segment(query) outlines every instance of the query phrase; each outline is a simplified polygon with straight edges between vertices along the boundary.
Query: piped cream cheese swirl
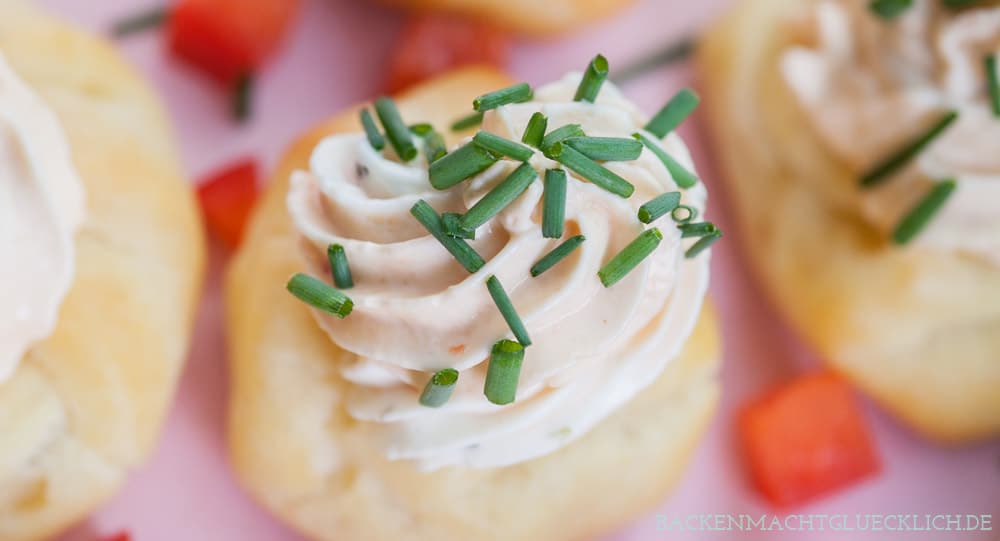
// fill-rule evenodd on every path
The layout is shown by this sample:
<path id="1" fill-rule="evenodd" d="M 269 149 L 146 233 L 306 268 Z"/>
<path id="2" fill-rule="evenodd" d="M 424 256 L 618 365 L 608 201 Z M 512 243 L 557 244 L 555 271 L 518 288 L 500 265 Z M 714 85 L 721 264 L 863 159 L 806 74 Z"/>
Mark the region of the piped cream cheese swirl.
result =
<path id="1" fill-rule="evenodd" d="M 0 383 L 11 376 L 30 346 L 53 333 L 61 303 L 72 282 L 75 262 L 74 235 L 83 220 L 85 211 L 83 185 L 73 168 L 68 143 L 55 115 L 37 95 L 21 80 L 0 54 L 0 246 L 4 247 L 0 261 L 0 353 Z"/>
<path id="2" fill-rule="evenodd" d="M 1000 54 L 1000 4 L 985 1 L 961 11 L 946 7 L 940 0 L 915 0 L 907 12 L 888 22 L 870 13 L 867 0 L 823 0 L 815 4 L 810 25 L 815 44 L 786 51 L 782 60 L 782 73 L 830 150 L 860 174 L 927 129 L 944 111 L 956 110 L 960 117 L 905 170 L 875 190 L 857 190 L 858 208 L 870 223 L 889 232 L 937 180 L 956 179 L 958 188 L 916 242 L 936 249 L 957 250 L 1000 265 L 1000 119 L 992 114 L 984 59 L 990 54 Z"/>
<path id="3" fill-rule="evenodd" d="M 432 189 L 423 155 L 407 165 L 392 161 L 373 149 L 361 133 L 329 136 L 313 152 L 310 172 L 295 172 L 287 206 L 302 239 L 305 264 L 313 276 L 329 276 L 326 247 L 335 243 L 345 246 L 356 286 L 347 291 L 356 305 L 350 316 L 342 320 L 316 312 L 318 323 L 349 356 L 341 371 L 350 388 L 345 399 L 348 412 L 364 426 L 390 459 L 410 459 L 426 470 L 455 465 L 480 468 L 510 465 L 552 452 L 581 435 L 652 382 L 680 351 L 697 320 L 708 283 L 708 256 L 684 259 L 685 244 L 668 216 L 660 225 L 664 237 L 657 251 L 612 288 L 604 288 L 596 274 L 599 268 L 644 230 L 635 213 L 643 202 L 678 187 L 662 163 L 646 148 L 638 160 L 604 164 L 636 186 L 636 193 L 627 201 L 569 173 L 565 236 L 557 240 L 543 238 L 540 227 L 542 182 L 537 180 L 513 203 L 477 231 L 476 240 L 469 242 L 488 263 L 478 272 L 470 275 L 408 212 L 422 198 L 440 212 L 464 212 L 518 165 L 504 159 L 478 176 L 446 192 Z M 645 124 L 641 114 L 610 84 L 605 85 L 595 105 L 571 101 L 581 76 L 573 75 L 536 90 L 534 102 L 503 106 L 486 114 L 481 129 L 518 141 L 532 113 L 541 111 L 549 118 L 549 129 L 576 122 L 590 136 L 629 137 Z M 534 343 L 526 350 L 515 404 L 494 406 L 482 396 L 490 346 L 511 334 L 484 285 L 489 275 L 496 275 L 506 288 Z M 422 388 L 435 371 L 447 367 L 461 371 L 452 399 L 441 408 L 427 408 L 417 402 Z M 574 254 L 538 278 L 529 276 L 531 265 L 566 238 L 581 233 L 588 239 Z M 688 151 L 678 136 L 671 133 L 661 146 L 689 169 L 693 167 Z M 701 183 L 683 192 L 683 203 L 704 211 L 707 194 Z M 531 164 L 541 173 L 558 165 L 536 152 Z"/>

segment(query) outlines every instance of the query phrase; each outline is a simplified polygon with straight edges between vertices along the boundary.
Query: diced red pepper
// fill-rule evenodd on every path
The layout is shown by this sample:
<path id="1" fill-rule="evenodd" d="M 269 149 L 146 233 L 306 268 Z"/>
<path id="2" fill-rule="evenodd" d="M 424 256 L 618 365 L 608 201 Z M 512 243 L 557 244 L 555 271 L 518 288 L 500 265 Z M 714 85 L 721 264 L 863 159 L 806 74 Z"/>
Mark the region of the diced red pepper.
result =
<path id="1" fill-rule="evenodd" d="M 834 374 L 820 373 L 802 377 L 778 388 L 746 407 L 740 416 L 739 427 L 752 479 L 760 491 L 775 504 L 785 506 L 797 504 L 842 487 L 876 472 L 880 469 L 879 459 L 860 410 L 850 387 Z"/>
<path id="2" fill-rule="evenodd" d="M 457 67 L 474 64 L 487 64 L 499 67 L 506 65 L 512 40 L 509 34 L 488 24 L 445 14 L 423 14 L 411 16 L 397 41 L 389 65 L 387 92 L 397 92 L 422 81 Z"/>
<path id="3" fill-rule="evenodd" d="M 173 9 L 169 21 L 169 45 L 174 54 L 200 68 L 222 83 L 230 85 L 246 74 L 255 73 L 266 59 L 275 52 L 291 25 L 299 8 L 300 0 L 179 0 Z"/>
<path id="4" fill-rule="evenodd" d="M 131 541 L 131 536 L 127 531 L 123 531 L 118 533 L 111 536 L 105 538 L 104 541 Z"/>
<path id="5" fill-rule="evenodd" d="M 249 159 L 244 159 L 211 176 L 199 185 L 198 194 L 207 225 L 210 231 L 230 249 L 238 246 L 248 219 L 258 196 L 257 178 L 258 178 L 256 161 Z"/>

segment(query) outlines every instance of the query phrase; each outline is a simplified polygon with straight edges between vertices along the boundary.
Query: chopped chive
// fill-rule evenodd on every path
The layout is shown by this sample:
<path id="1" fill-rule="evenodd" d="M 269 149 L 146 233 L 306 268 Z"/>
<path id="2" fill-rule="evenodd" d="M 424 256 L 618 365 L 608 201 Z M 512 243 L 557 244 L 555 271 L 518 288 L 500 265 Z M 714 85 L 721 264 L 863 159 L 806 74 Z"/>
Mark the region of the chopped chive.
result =
<path id="1" fill-rule="evenodd" d="M 956 188 L 956 181 L 952 179 L 947 179 L 937 183 L 909 213 L 903 218 L 895 229 L 892 236 L 893 242 L 898 245 L 905 245 L 920 233 L 934 216 L 943 206 Z"/>
<path id="2" fill-rule="evenodd" d="M 361 110 L 360 116 L 362 125 L 366 134 L 368 140 L 371 146 L 376 150 L 381 150 L 385 147 L 385 142 L 384 138 L 378 129 L 372 116 L 369 110 L 366 108 Z"/>
<path id="3" fill-rule="evenodd" d="M 685 36 L 662 49 L 642 58 L 622 69 L 616 70 L 612 80 L 620 84 L 640 76 L 662 66 L 664 67 L 686 59 L 693 53 L 696 45 L 695 39 L 690 36 Z"/>
<path id="4" fill-rule="evenodd" d="M 523 163 L 492 189 L 465 213 L 459 221 L 462 228 L 473 230 L 484 224 L 514 201 L 520 194 L 524 192 L 537 176 L 535 169 L 529 163 Z"/>
<path id="5" fill-rule="evenodd" d="M 599 54 L 592 59 L 584 73 L 573 100 L 576 101 L 585 101 L 593 103 L 596 99 L 604 82 L 607 78 L 609 70 L 609 65 L 607 59 L 602 55 Z"/>
<path id="6" fill-rule="evenodd" d="M 869 8 L 872 13 L 885 20 L 892 20 L 899 16 L 912 7 L 912 0 L 871 0 L 869 3 Z"/>
<path id="7" fill-rule="evenodd" d="M 448 368 L 437 371 L 428 381 L 420 396 L 419 403 L 424 406 L 435 408 L 442 406 L 450 399 L 456 386 L 459 376 L 459 372 L 453 368 Z"/>
<path id="8" fill-rule="evenodd" d="M 442 135 L 432 129 L 423 138 L 425 156 L 429 164 L 431 164 L 444 157 L 447 153 L 447 147 Z"/>
<path id="9" fill-rule="evenodd" d="M 451 126 L 451 130 L 456 132 L 459 131 L 463 131 L 480 125 L 483 120 L 483 113 L 479 112 L 475 112 L 465 117 L 463 117 L 455 121 Z"/>
<path id="10" fill-rule="evenodd" d="M 112 36 L 116 38 L 123 38 L 131 35 L 137 33 L 162 26 L 168 19 L 170 15 L 170 10 L 166 7 L 156 7 L 152 9 L 123 19 L 115 23 L 111 30 Z"/>
<path id="11" fill-rule="evenodd" d="M 499 405 L 504 405 L 514 402 L 524 356 L 524 346 L 514 341 L 508 340 L 501 340 L 492 347 L 484 388 L 484 394 L 490 402 Z"/>
<path id="12" fill-rule="evenodd" d="M 248 73 L 244 73 L 239 77 L 234 88 L 232 98 L 231 111 L 234 119 L 241 123 L 244 122 L 250 118 L 252 111 L 254 80 L 252 75 Z"/>
<path id="13" fill-rule="evenodd" d="M 409 126 L 409 130 L 415 135 L 422 137 L 434 131 L 432 124 L 428 123 L 420 123 Z"/>
<path id="14" fill-rule="evenodd" d="M 398 156 L 405 162 L 409 162 L 417 156 L 418 152 L 413 142 L 413 136 L 410 130 L 401 117 L 394 101 L 387 97 L 380 97 L 374 102 L 375 110 L 386 133 L 386 137 Z"/>
<path id="15" fill-rule="evenodd" d="M 700 97 L 688 87 L 680 91 L 667 102 L 664 106 L 649 122 L 645 127 L 646 131 L 655 135 L 661 139 L 674 130 L 696 109 L 700 102 Z"/>
<path id="16" fill-rule="evenodd" d="M 623 198 L 628 198 L 634 193 L 635 187 L 625 179 L 589 158 L 566 144 L 560 142 L 554 144 L 545 155 L 557 161 L 597 186 Z"/>
<path id="17" fill-rule="evenodd" d="M 567 179 L 565 171 L 558 169 L 548 169 L 545 175 L 544 184 L 542 226 L 543 238 L 561 238 L 564 231 L 565 210 Z"/>
<path id="18" fill-rule="evenodd" d="M 677 224 L 686 224 L 690 222 L 698 216 L 698 210 L 688 205 L 678 205 L 675 209 L 671 211 L 671 217 Z M 684 215 L 680 215 L 677 213 L 685 213 Z"/>
<path id="19" fill-rule="evenodd" d="M 543 139 L 540 147 L 544 152 L 555 144 L 571 137 L 584 137 L 586 135 L 579 124 L 568 124 L 549 132 Z"/>
<path id="20" fill-rule="evenodd" d="M 520 103 L 530 101 L 533 96 L 532 88 L 526 83 L 520 83 L 477 97 L 473 102 L 473 109 L 479 112 L 483 112 L 497 108 L 501 106 L 513 103 Z"/>
<path id="21" fill-rule="evenodd" d="M 540 148 L 547 128 L 547 118 L 540 112 L 535 112 L 531 117 L 522 136 L 522 142 L 536 148 Z"/>
<path id="22" fill-rule="evenodd" d="M 656 156 L 664 165 L 677 185 L 684 190 L 693 187 L 698 181 L 698 177 L 677 161 L 661 148 L 660 145 L 640 133 L 636 133 L 632 136 L 638 140 Z"/>
<path id="23" fill-rule="evenodd" d="M 335 289 L 324 282 L 306 274 L 298 273 L 291 278 L 287 284 L 287 290 L 305 303 L 315 308 L 331 314 L 341 319 L 350 314 L 353 308 L 353 301 L 343 293 Z"/>
<path id="24" fill-rule="evenodd" d="M 592 160 L 601 161 L 628 161 L 635 160 L 640 156 L 643 146 L 641 142 L 631 138 L 601 137 L 574 137 L 565 139 L 565 143 L 571 146 Z"/>
<path id="25" fill-rule="evenodd" d="M 515 337 L 520 344 L 525 347 L 531 345 L 531 340 L 525 327 L 520 317 L 517 313 L 511 300 L 499 280 L 495 275 L 491 275 L 486 282 L 487 288 L 490 294 L 507 324 Z"/>
<path id="26" fill-rule="evenodd" d="M 661 231 L 657 228 L 652 228 L 644 231 L 616 255 L 598 271 L 598 276 L 605 287 L 611 287 L 622 279 L 633 270 L 658 247 L 663 238 Z"/>
<path id="27" fill-rule="evenodd" d="M 890 178 L 893 174 L 906 165 L 939 136 L 958 118 L 958 111 L 949 111 L 925 132 L 905 144 L 899 149 L 862 176 L 860 182 L 861 187 L 869 188 L 881 184 Z"/>
<path id="28" fill-rule="evenodd" d="M 692 259 L 708 248 L 723 236 L 722 231 L 717 229 L 716 232 L 702 237 L 689 248 L 685 253 L 685 258 Z"/>
<path id="29" fill-rule="evenodd" d="M 578 235 L 568 239 L 540 259 L 531 267 L 530 272 L 532 277 L 536 277 L 542 274 L 560 262 L 580 246 L 587 239 L 582 235 Z"/>
<path id="30" fill-rule="evenodd" d="M 477 252 L 462 239 L 452 237 L 445 233 L 439 216 L 430 205 L 423 200 L 419 200 L 413 206 L 409 212 L 452 254 L 465 269 L 471 273 L 475 273 L 484 266 L 485 262 Z"/>
<path id="31" fill-rule="evenodd" d="M 331 267 L 331 271 L 335 286 L 342 289 L 348 289 L 354 286 L 353 278 L 343 246 L 339 244 L 333 244 L 328 246 L 328 259 Z"/>
<path id="32" fill-rule="evenodd" d="M 716 225 L 710 222 L 700 222 L 698 223 L 684 223 L 677 226 L 682 234 L 682 238 L 699 237 L 714 235 L 719 232 L 719 230 Z"/>
<path id="33" fill-rule="evenodd" d="M 642 205 L 638 210 L 637 217 L 643 223 L 648 224 L 673 211 L 680 205 L 681 192 L 668 192 L 658 196 Z"/>
<path id="34" fill-rule="evenodd" d="M 534 151 L 530 148 L 526 146 L 485 131 L 480 131 L 473 137 L 473 142 L 494 154 L 508 157 L 518 161 L 526 162 L 534 155 Z"/>
<path id="35" fill-rule="evenodd" d="M 439 190 L 445 190 L 459 183 L 484 171 L 497 162 L 499 158 L 476 144 L 469 143 L 431 163 L 429 170 L 429 179 L 432 186 Z"/>
<path id="36" fill-rule="evenodd" d="M 467 229 L 461 226 L 460 221 L 461 215 L 459 214 L 447 212 L 442 214 L 442 225 L 445 233 L 452 237 L 470 240 L 475 239 L 475 231 Z"/>
<path id="37" fill-rule="evenodd" d="M 995 54 L 991 54 L 986 57 L 984 61 L 986 70 L 991 104 L 994 116 L 1000 117 L 1000 73 L 998 70 L 997 58 Z"/>

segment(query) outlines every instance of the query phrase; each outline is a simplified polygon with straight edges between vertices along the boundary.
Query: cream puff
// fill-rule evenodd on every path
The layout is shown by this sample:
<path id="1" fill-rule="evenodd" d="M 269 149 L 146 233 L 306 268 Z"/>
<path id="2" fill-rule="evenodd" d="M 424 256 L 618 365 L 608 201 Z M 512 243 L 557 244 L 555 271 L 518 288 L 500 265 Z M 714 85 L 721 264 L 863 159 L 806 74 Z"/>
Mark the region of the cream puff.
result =
<path id="1" fill-rule="evenodd" d="M 80 518 L 110 496 L 151 450 L 168 406 L 186 352 L 200 281 L 204 244 L 196 208 L 172 148 L 164 112 L 148 88 L 105 41 L 87 35 L 20 2 L 0 3 L 0 243 L 5 249 L 0 261 L 0 406 L 0 540 L 15 541 L 47 538 Z"/>
<path id="2" fill-rule="evenodd" d="M 1000 219 L 1000 112 L 995 59 L 1000 50 L 1000 6 L 995 2 L 847 0 L 746 0 L 711 28 L 701 46 L 699 62 L 705 88 L 710 124 L 749 258 L 777 306 L 832 366 L 916 429 L 940 441 L 962 441 L 1000 434 Z"/>
<path id="3" fill-rule="evenodd" d="M 292 145 L 257 211 L 227 279 L 228 329 L 233 378 L 229 434 L 233 461 L 243 482 L 265 506 L 311 539 L 428 540 L 509 539 L 554 541 L 586 538 L 607 532 L 659 503 L 678 477 L 711 416 L 718 398 L 719 339 L 715 314 L 707 301 L 709 245 L 721 235 L 704 217 L 708 191 L 694 175 L 690 155 L 673 129 L 694 104 L 687 92 L 650 123 L 611 83 L 602 83 L 607 70 L 600 57 L 585 71 L 533 90 L 485 67 L 461 70 L 414 88 L 394 101 L 384 98 L 323 123 Z M 452 126 L 474 104 L 480 111 Z"/>

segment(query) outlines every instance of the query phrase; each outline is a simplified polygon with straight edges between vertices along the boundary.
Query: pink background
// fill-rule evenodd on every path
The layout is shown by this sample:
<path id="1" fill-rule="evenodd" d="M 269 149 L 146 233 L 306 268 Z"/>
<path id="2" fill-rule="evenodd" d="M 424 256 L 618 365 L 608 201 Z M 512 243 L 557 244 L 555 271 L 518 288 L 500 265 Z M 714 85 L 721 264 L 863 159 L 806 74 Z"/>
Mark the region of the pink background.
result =
<path id="1" fill-rule="evenodd" d="M 131 38 L 121 48 L 162 93 L 174 121 L 184 164 L 193 179 L 246 154 L 260 157 L 265 166 L 272 166 L 288 142 L 310 125 L 378 91 L 386 56 L 401 22 L 400 14 L 356 0 L 312 0 L 282 55 L 259 80 L 255 117 L 241 128 L 228 120 L 225 97 L 214 85 L 165 55 L 158 32 Z M 223 253 L 214 249 L 211 272 L 197 324 L 195 340 L 179 392 L 158 449 L 110 504 L 62 540 L 85 541 L 123 529 L 131 530 L 136 541 L 292 541 L 300 538 L 274 520 L 241 491 L 226 462 L 224 444 L 226 369 L 219 289 Z M 742 270 L 736 232 L 727 224 L 724 193 L 714 190 L 714 218 L 729 234 L 714 252 L 712 293 L 723 314 L 726 348 L 722 377 L 725 389 L 720 411 L 678 489 L 656 512 L 682 518 L 691 513 L 774 513 L 748 486 L 732 430 L 732 411 L 770 384 L 817 365 L 814 355 L 793 337 Z M 804 533 L 658 532 L 652 513 L 605 541 L 814 539 L 998 539 L 1000 500 L 1000 441 L 959 449 L 942 449 L 920 439 L 869 403 L 864 404 L 885 465 L 882 475 L 795 511 L 803 513 L 977 513 L 993 513 L 993 533 Z M 695 31 L 728 2 L 721 0 L 641 0 L 617 18 L 560 41 L 520 42 L 514 50 L 512 71 L 530 83 L 541 83 L 570 69 L 579 69 L 596 52 L 602 52 L 620 66 L 686 33 Z M 163 0 L 40 0 L 83 26 L 100 31 L 118 18 L 160 4 Z M 677 88 L 690 83 L 691 73 L 686 65 L 660 70 L 625 86 L 625 90 L 648 111 L 653 111 Z M 718 184 L 696 120 L 683 129 L 708 184 Z"/>

